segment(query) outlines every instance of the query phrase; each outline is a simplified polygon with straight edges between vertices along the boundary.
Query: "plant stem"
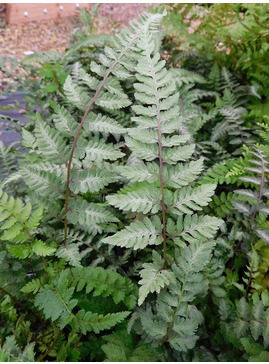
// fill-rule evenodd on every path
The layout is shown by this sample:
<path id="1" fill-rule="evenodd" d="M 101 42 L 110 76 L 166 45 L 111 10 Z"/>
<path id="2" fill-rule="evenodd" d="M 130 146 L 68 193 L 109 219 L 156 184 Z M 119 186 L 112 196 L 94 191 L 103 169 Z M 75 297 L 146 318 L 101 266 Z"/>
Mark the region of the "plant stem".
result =
<path id="1" fill-rule="evenodd" d="M 53 70 L 54 79 L 57 85 L 58 90 L 65 98 L 66 96 L 62 88 L 58 79 L 57 72 L 56 74 L 55 68 L 55 66 Z"/>
<path id="2" fill-rule="evenodd" d="M 164 188 L 165 182 L 164 184 L 163 173 L 163 168 L 162 147 L 162 143 L 161 139 L 162 135 L 161 124 L 161 119 L 159 101 L 157 85 L 155 74 L 152 65 L 151 60 L 152 62 L 150 55 L 149 56 L 149 62 L 151 65 L 151 72 L 154 83 L 155 92 L 156 104 L 156 114 L 158 126 L 158 145 L 159 151 L 158 155 L 160 168 L 160 172 L 159 176 L 161 184 L 161 201 L 162 215 L 163 233 L 162 231 L 163 239 L 163 249 L 164 269 L 168 268 L 167 267 L 167 261 L 166 250 L 167 246 L 166 227 L 166 208 L 165 203 Z"/>
<path id="3" fill-rule="evenodd" d="M 251 32 L 259 36 L 262 36 L 262 34 L 252 29 L 242 22 L 242 20 L 237 12 L 237 17 L 241 25 Z"/>
<path id="4" fill-rule="evenodd" d="M 43 361 L 44 358 L 53 350 L 57 343 L 60 338 L 61 334 L 61 331 L 60 331 L 52 345 L 40 358 L 36 360 L 36 362 L 40 362 Z"/>
<path id="5" fill-rule="evenodd" d="M 12 300 L 14 303 L 23 308 L 28 309 L 19 301 L 10 293 L 6 290 L 4 288 L 0 287 L 0 291 L 4 294 L 9 296 Z"/>
<path id="6" fill-rule="evenodd" d="M 169 337 L 169 335 L 173 327 L 176 316 L 180 307 L 180 305 L 182 301 L 186 283 L 186 278 L 183 283 L 180 296 L 178 302 L 177 306 L 174 311 L 172 318 L 167 329 L 167 330 L 166 334 L 164 338 L 161 342 L 163 343 L 167 341 Z"/>
<path id="7" fill-rule="evenodd" d="M 257 24 L 261 27 L 266 28 L 264 29 L 269 29 L 269 25 L 268 24 L 264 24 L 260 23 L 259 18 L 256 14 L 253 14 L 255 20 Z"/>
<path id="8" fill-rule="evenodd" d="M 164 198 L 164 190 L 163 171 L 163 165 L 162 152 L 161 133 L 159 128 L 159 151 L 160 171 L 161 191 L 162 197 L 161 206 L 162 210 L 162 214 L 163 234 L 163 251 L 164 267 L 166 270 L 167 266 L 167 262 L 166 249 L 167 245 L 166 228 L 166 210 Z"/>

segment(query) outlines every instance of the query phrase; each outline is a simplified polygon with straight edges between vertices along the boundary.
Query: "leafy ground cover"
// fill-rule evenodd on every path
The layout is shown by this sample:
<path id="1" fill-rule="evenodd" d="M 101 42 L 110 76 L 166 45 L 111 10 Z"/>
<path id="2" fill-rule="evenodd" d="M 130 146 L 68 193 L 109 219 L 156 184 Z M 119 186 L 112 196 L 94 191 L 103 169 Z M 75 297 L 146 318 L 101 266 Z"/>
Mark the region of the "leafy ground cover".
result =
<path id="1" fill-rule="evenodd" d="M 13 120 L 15 127 L 22 135 L 22 146 L 1 147 L 0 237 L 0 321 L 0 359 L 4 361 L 269 361 L 269 301 L 268 290 L 269 252 L 268 197 L 269 159 L 266 79 L 258 80 L 256 67 L 265 68 L 268 37 L 268 8 L 262 4 L 216 4 L 212 5 L 170 4 L 143 14 L 126 28 L 109 35 L 95 34 L 91 23 L 96 11 L 81 13 L 82 29 L 72 40 L 64 55 L 57 51 L 36 53 L 23 59 L 21 63 L 28 76 L 22 85 L 30 91 L 26 98 L 27 124 L 22 128 Z"/>

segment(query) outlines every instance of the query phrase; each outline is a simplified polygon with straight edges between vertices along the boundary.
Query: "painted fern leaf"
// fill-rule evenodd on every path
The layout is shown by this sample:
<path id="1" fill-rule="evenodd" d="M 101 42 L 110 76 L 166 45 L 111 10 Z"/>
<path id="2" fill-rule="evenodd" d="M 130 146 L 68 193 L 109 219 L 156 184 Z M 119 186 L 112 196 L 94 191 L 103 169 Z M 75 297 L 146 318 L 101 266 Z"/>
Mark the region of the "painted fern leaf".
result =
<path id="1" fill-rule="evenodd" d="M 113 222 L 118 222 L 118 220 L 107 208 L 103 206 L 99 206 L 98 204 L 94 203 L 89 203 L 85 200 L 81 199 L 72 199 L 70 202 L 70 209 L 68 213 L 68 217 L 71 223 L 75 225 L 78 224 L 82 229 L 87 231 L 93 234 L 100 233 L 103 231 L 105 224 Z"/>
<path id="2" fill-rule="evenodd" d="M 208 284 L 201 273 L 206 267 L 210 260 L 214 243 L 210 242 L 203 243 L 196 242 L 181 250 L 176 259 L 175 263 L 172 267 L 173 279 L 168 286 L 168 292 L 163 291 L 159 293 L 154 313 L 149 309 L 138 314 L 140 318 L 142 330 L 150 338 L 151 342 L 155 344 L 167 342 L 174 350 L 181 352 L 186 352 L 194 347 L 198 337 L 196 333 L 199 325 L 203 320 L 202 314 L 198 310 L 192 303 L 199 294 L 206 292 Z"/>
<path id="3" fill-rule="evenodd" d="M 33 197 L 39 200 L 46 194 L 52 196 L 57 207 L 57 213 L 62 210 L 63 197 L 66 192 L 66 185 L 63 178 L 67 175 L 67 167 L 71 163 L 71 180 L 67 183 L 69 192 L 76 194 L 83 194 L 100 192 L 110 184 L 118 180 L 117 173 L 110 168 L 104 168 L 105 161 L 114 161 L 125 156 L 113 140 L 109 144 L 106 139 L 109 134 L 114 135 L 117 142 L 120 135 L 126 132 L 115 115 L 121 115 L 121 109 L 129 107 L 132 103 L 124 89 L 122 82 L 130 77 L 135 70 L 137 62 L 137 45 L 142 35 L 146 31 L 153 32 L 157 30 L 163 15 L 143 13 L 139 20 L 132 21 L 129 28 L 124 29 L 111 40 L 110 45 L 105 47 L 103 52 L 98 55 L 99 59 L 92 60 L 88 74 L 79 62 L 74 65 L 72 74 L 67 77 L 63 88 L 64 106 L 57 104 L 53 101 L 49 102 L 54 112 L 44 123 L 38 115 L 35 130 L 31 133 L 25 131 L 24 142 L 30 150 L 29 158 L 32 165 L 24 164 L 21 169 L 21 175 L 31 189 Z M 71 207 L 68 212 L 69 222 L 75 225 L 79 220 L 81 224 L 88 223 L 83 228 L 94 233 L 101 230 L 96 224 L 96 220 L 102 223 L 109 220 L 97 217 L 91 222 L 85 216 L 93 215 L 92 204 L 87 209 L 85 198 L 82 210 Z M 44 155 L 50 162 L 55 164 L 55 170 L 47 170 L 41 160 Z M 53 210 L 45 203 L 46 214 L 52 214 Z M 76 143 L 74 158 L 71 149 L 74 142 Z M 100 209 L 98 205 L 95 212 L 97 216 Z M 81 130 L 81 135 L 77 140 L 76 136 Z M 63 174 L 59 176 L 59 168 Z M 85 118 L 81 117 L 84 112 Z M 103 138 L 99 137 L 101 132 Z"/>
<path id="4" fill-rule="evenodd" d="M 132 212 L 131 216 L 139 215 L 139 219 L 115 234 L 102 239 L 102 243 L 133 249 L 144 249 L 151 245 L 155 245 L 157 250 L 152 252 L 152 261 L 144 264 L 140 273 L 139 305 L 143 303 L 149 293 L 158 293 L 165 288 L 169 287 L 174 278 L 174 272 L 168 267 L 167 250 L 172 252 L 171 241 L 184 248 L 187 242 L 193 244 L 213 238 L 219 227 L 222 223 L 222 219 L 193 215 L 197 211 L 201 211 L 211 201 L 216 185 L 210 184 L 194 187 L 194 183 L 203 168 L 203 160 L 190 161 L 195 149 L 190 140 L 190 135 L 181 131 L 182 122 L 179 117 L 178 94 L 170 72 L 166 70 L 164 61 L 160 60 L 160 55 L 154 52 L 155 48 L 154 41 L 150 33 L 145 32 L 139 43 L 140 52 L 136 69 L 135 96 L 137 104 L 132 107 L 135 115 L 132 119 L 138 126 L 134 128 L 129 128 L 125 137 L 127 147 L 129 148 L 135 161 L 133 166 L 126 165 L 118 167 L 118 171 L 126 178 L 127 182 L 133 182 L 114 194 L 106 197 L 109 204 L 124 211 Z M 163 259 L 156 251 L 163 253 Z"/>
<path id="5" fill-rule="evenodd" d="M 139 291 L 139 296 L 138 305 L 142 304 L 149 293 L 155 292 L 160 293 L 161 289 L 170 284 L 170 282 L 174 281 L 175 279 L 173 272 L 163 269 L 164 262 L 158 253 L 153 251 L 153 263 L 147 263 L 143 264 L 143 268 L 140 273 L 141 278 L 142 278 L 139 282 L 140 286 Z"/>
<path id="6" fill-rule="evenodd" d="M 156 215 L 152 220 L 146 217 L 143 221 L 138 221 L 132 223 L 124 229 L 121 230 L 114 235 L 106 238 L 103 241 L 107 244 L 128 248 L 132 248 L 135 250 L 140 249 L 144 249 L 148 245 L 158 245 L 163 242 L 162 233 L 162 224 L 160 219 Z"/>

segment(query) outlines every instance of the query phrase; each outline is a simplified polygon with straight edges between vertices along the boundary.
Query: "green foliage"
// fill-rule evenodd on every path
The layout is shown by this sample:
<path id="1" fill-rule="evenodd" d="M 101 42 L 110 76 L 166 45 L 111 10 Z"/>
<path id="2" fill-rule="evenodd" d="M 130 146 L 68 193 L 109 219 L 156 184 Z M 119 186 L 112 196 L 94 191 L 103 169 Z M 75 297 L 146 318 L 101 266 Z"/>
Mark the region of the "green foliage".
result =
<path id="1" fill-rule="evenodd" d="M 138 282 L 141 286 L 139 289 L 139 299 L 138 304 L 141 305 L 144 301 L 147 296 L 150 292 L 155 292 L 160 293 L 160 290 L 166 286 L 168 286 L 170 282 L 174 280 L 174 276 L 172 272 L 163 269 L 164 265 L 164 261 L 163 261 L 158 253 L 153 251 L 152 256 L 153 263 L 147 263 L 143 264 L 143 268 L 140 273 L 142 279 Z"/>
<path id="2" fill-rule="evenodd" d="M 159 54 L 153 54 L 155 44 L 148 33 L 141 38 L 140 46 L 142 51 L 138 60 L 135 88 L 135 96 L 138 103 L 133 108 L 135 115 L 132 120 L 138 124 L 138 128 L 129 129 L 126 139 L 127 145 L 138 161 L 136 170 L 148 172 L 139 174 L 139 179 L 130 167 L 120 167 L 119 171 L 132 182 L 139 181 L 124 188 L 116 194 L 107 197 L 107 201 L 112 205 L 125 211 L 147 215 L 139 221 L 133 222 L 126 228 L 104 239 L 104 243 L 136 249 L 142 249 L 153 244 L 159 247 L 162 243 L 162 257 L 156 251 L 152 250 L 152 261 L 142 264 L 138 304 L 142 305 L 150 297 L 150 306 L 145 312 L 139 311 L 133 315 L 140 317 L 141 326 L 137 332 L 144 331 L 149 340 L 155 346 L 168 341 L 173 350 L 184 352 L 194 347 L 196 339 L 195 333 L 203 317 L 193 305 L 194 315 L 187 314 L 186 302 L 192 302 L 197 295 L 206 288 L 205 281 L 200 272 L 209 261 L 213 244 L 206 241 L 214 236 L 223 221 L 214 217 L 193 215 L 194 211 L 201 211 L 209 202 L 216 186 L 212 184 L 193 187 L 191 183 L 195 181 L 202 168 L 202 160 L 186 163 L 191 157 L 194 151 L 194 145 L 189 143 L 190 135 L 180 133 L 177 102 L 178 94 L 171 78 L 171 74 L 164 67 L 164 62 L 159 60 Z M 174 245 L 181 246 L 184 255 L 172 264 L 175 256 Z M 155 178 L 155 184 L 149 184 L 147 180 Z M 181 309 L 181 300 L 185 303 Z M 172 255 L 168 261 L 167 254 Z M 178 214 L 177 224 L 174 223 Z M 201 244 L 201 239 L 207 242 Z M 159 163 L 154 162 L 158 157 Z M 157 301 L 153 299 L 157 295 Z"/>
<path id="3" fill-rule="evenodd" d="M 207 282 L 201 273 L 210 260 L 213 244 L 209 243 L 194 243 L 183 249 L 181 255 L 177 253 L 175 263 L 172 267 L 172 272 L 174 279 L 169 283 L 168 292 L 163 291 L 159 294 L 154 312 L 148 309 L 140 315 L 142 330 L 149 336 L 149 340 L 159 344 L 166 342 L 176 351 L 183 352 L 193 348 L 198 337 L 195 335 L 199 324 L 202 324 L 202 315 L 194 305 L 190 305 L 198 295 L 206 290 L 207 286 Z"/>
<path id="4" fill-rule="evenodd" d="M 239 159 L 229 160 L 216 164 L 212 168 L 208 169 L 202 180 L 199 182 L 202 184 L 206 183 L 221 184 L 227 184 L 236 183 L 240 184 L 240 182 L 237 178 L 244 174 L 244 167 L 248 166 L 248 161 L 240 157 Z"/>
<path id="5" fill-rule="evenodd" d="M 261 5 L 257 4 L 224 4 L 202 5 L 196 7 L 189 4 L 172 4 L 168 9 L 168 15 L 165 20 L 165 24 L 169 33 L 176 36 L 177 41 L 181 43 L 186 50 L 191 46 L 195 48 L 198 52 L 206 52 L 209 57 L 221 64 L 225 63 L 234 66 L 247 74 L 250 79 L 260 80 L 256 74 L 258 63 L 263 64 L 266 56 L 266 40 L 268 36 L 268 30 L 267 26 L 268 17 L 266 4 Z M 191 27 L 192 31 L 189 31 Z"/>
<path id="6" fill-rule="evenodd" d="M 13 361 L 22 362 L 29 362 L 34 361 L 34 343 L 30 344 L 25 347 L 23 351 L 19 348 L 14 337 L 15 336 L 8 336 L 6 340 L 2 347 L 0 347 L 0 358 L 1 362 L 15 362 Z"/>
<path id="7" fill-rule="evenodd" d="M 148 362 L 157 361 L 163 361 L 161 355 L 153 348 L 148 344 L 141 342 L 135 343 L 135 336 L 131 335 L 125 331 L 120 331 L 112 334 L 104 336 L 106 343 L 102 345 L 102 349 L 105 353 L 106 357 L 105 361 L 120 362 L 139 362 L 144 361 Z"/>
<path id="8" fill-rule="evenodd" d="M 231 321 L 225 329 L 227 331 L 233 332 L 235 336 L 235 340 L 238 340 L 238 344 L 246 350 L 246 354 L 250 355 L 249 360 L 253 360 L 254 357 L 266 358 L 266 354 L 268 357 L 268 351 L 265 349 L 268 349 L 268 309 L 265 308 L 263 302 L 260 300 L 255 301 L 257 302 L 248 303 L 245 298 L 241 298 L 237 303 L 235 309 L 230 311 L 229 315 L 231 319 Z M 258 343 L 260 336 L 264 346 Z M 225 325 L 223 321 L 220 325 Z"/>
<path id="9" fill-rule="evenodd" d="M 111 270 L 106 270 L 100 267 L 89 267 L 83 269 L 79 268 L 71 270 L 71 277 L 69 278 L 72 282 L 72 286 L 76 286 L 77 291 L 81 291 L 84 287 L 87 294 L 94 290 L 94 296 L 102 295 L 103 297 L 107 297 L 112 295 L 114 302 L 117 304 L 122 301 L 123 301 L 126 306 L 131 309 L 133 308 L 135 304 L 136 298 L 134 294 L 134 286 L 132 282 L 127 278 L 122 276 L 115 272 Z"/>
<path id="10" fill-rule="evenodd" d="M 104 271 L 100 268 L 89 267 L 92 269 L 82 268 L 82 271 L 77 269 L 70 272 L 68 269 L 64 271 L 48 285 L 44 285 L 39 291 L 35 300 L 35 306 L 42 310 L 46 319 L 53 321 L 59 320 L 59 327 L 62 329 L 69 324 L 73 330 L 86 334 L 86 332 L 91 331 L 98 333 L 103 330 L 109 329 L 125 319 L 129 315 L 128 311 L 114 313 L 110 313 L 106 315 L 99 315 L 90 311 L 86 311 L 82 309 L 75 313 L 72 312 L 74 308 L 78 304 L 78 300 L 73 297 L 74 290 L 81 291 L 86 283 L 86 292 L 88 293 L 94 289 L 94 296 L 102 295 L 104 298 L 113 293 L 113 300 L 117 303 L 123 300 L 125 291 L 121 292 L 117 289 L 119 286 L 119 279 L 121 284 L 129 284 L 121 277 L 114 272 Z M 104 281 L 103 285 L 96 281 L 98 278 Z M 109 285 L 105 282 L 109 280 Z"/>
<path id="11" fill-rule="evenodd" d="M 1 239 L 5 243 L 7 243 L 7 249 L 11 255 L 15 257 L 15 258 L 24 259 L 33 254 L 40 256 L 50 255 L 56 250 L 52 247 L 48 246 L 41 241 L 34 238 L 32 231 L 37 229 L 43 214 L 43 207 L 41 206 L 33 212 L 30 202 L 24 205 L 22 201 L 8 196 L 7 193 L 0 190 L 0 228 L 2 232 Z"/>
<path id="12" fill-rule="evenodd" d="M 73 33 L 70 48 L 63 54 L 56 52 L 41 52 L 25 58 L 22 66 L 29 72 L 23 85 L 30 91 L 26 97 L 28 122 L 23 129 L 14 121 L 14 128 L 22 134 L 22 145 L 0 146 L 1 181 L 0 212 L 0 361 L 182 361 L 267 361 L 269 353 L 268 325 L 269 289 L 268 179 L 269 171 L 268 118 L 263 116 L 267 103 L 266 81 L 257 75 L 257 61 L 263 70 L 266 57 L 267 15 L 264 4 L 215 4 L 211 5 L 171 4 L 160 6 L 168 8 L 168 16 L 159 13 L 143 14 L 126 28 L 110 36 L 94 35 L 94 21 L 99 5 L 80 10 L 81 27 Z M 1 69 L 7 72 L 6 57 L 0 59 Z M 162 32 L 158 30 L 161 19 L 165 26 Z"/>

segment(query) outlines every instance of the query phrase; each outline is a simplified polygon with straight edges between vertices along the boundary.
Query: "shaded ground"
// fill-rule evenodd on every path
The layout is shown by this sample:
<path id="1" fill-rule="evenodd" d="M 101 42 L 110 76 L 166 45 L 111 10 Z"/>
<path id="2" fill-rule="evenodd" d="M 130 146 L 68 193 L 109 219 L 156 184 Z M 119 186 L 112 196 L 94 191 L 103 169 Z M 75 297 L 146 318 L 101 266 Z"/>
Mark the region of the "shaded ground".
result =
<path id="1" fill-rule="evenodd" d="M 0 120 L 0 140 L 4 142 L 5 145 L 8 145 L 13 142 L 21 140 L 21 135 L 12 130 L 8 130 L 8 125 L 12 124 L 13 123 L 7 120 L 4 121 L 5 125 L 5 128 L 2 124 L 3 120 Z M 26 104 L 23 98 L 23 94 L 13 94 L 15 95 L 10 95 L 6 97 L 1 97 L 0 100 L 0 105 L 3 106 L 7 106 L 11 104 L 16 104 L 16 102 L 20 102 L 20 106 L 23 108 Z M 15 119 L 19 120 L 19 123 L 22 124 L 26 122 L 27 120 L 21 112 L 20 114 L 20 109 L 16 108 L 15 108 L 11 110 L 0 110 L 1 115 L 5 115 Z"/>

